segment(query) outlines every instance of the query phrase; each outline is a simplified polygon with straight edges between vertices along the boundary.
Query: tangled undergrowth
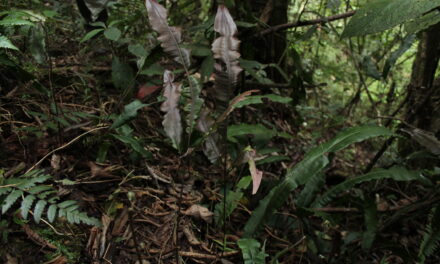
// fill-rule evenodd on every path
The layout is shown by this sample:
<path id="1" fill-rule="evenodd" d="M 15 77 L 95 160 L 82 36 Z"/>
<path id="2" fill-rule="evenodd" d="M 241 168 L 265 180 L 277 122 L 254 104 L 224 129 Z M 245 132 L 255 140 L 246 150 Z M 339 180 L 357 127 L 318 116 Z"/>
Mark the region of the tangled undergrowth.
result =
<path id="1" fill-rule="evenodd" d="M 0 248 L 0 258 L 6 263 L 286 263 L 435 263 L 439 259 L 435 254 L 440 237 L 436 224 L 440 219 L 438 187 L 438 167 L 408 169 L 406 162 L 414 157 L 400 159 L 393 146 L 378 162 L 374 157 L 385 138 L 403 137 L 397 125 L 378 126 L 372 122 L 361 126 L 352 121 L 341 122 L 334 116 L 299 105 L 296 97 L 269 79 L 265 71 L 272 66 L 285 75 L 280 67 L 240 58 L 237 26 L 227 8 L 219 4 L 217 14 L 191 28 L 191 38 L 182 34 L 179 28 L 168 25 L 167 10 L 155 0 L 146 0 L 146 9 L 131 0 L 111 4 L 109 21 L 96 21 L 87 25 L 85 34 L 72 4 L 35 4 L 35 10 L 27 10 L 20 2 L 8 11 L 0 13 L 0 33 L 0 66 L 1 110 L 0 197 L 1 207 L 0 234 L 4 247 Z M 410 128 L 408 133 L 422 146 L 429 150 L 423 156 L 438 162 L 437 141 L 422 130 Z M 105 8 L 89 9 L 104 17 Z M 284 88 L 296 85 L 294 75 Z M 244 22 L 237 23 L 239 27 L 251 27 Z M 74 17 L 61 23 L 60 18 Z"/>

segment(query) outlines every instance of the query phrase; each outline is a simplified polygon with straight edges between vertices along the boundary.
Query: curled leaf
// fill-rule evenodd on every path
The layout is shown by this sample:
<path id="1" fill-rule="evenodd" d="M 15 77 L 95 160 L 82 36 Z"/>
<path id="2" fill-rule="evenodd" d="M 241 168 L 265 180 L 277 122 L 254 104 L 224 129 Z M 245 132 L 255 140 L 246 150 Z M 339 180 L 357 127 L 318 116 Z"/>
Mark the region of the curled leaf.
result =
<path id="1" fill-rule="evenodd" d="M 249 166 L 249 170 L 251 174 L 252 180 L 253 185 L 252 194 L 256 194 L 261 183 L 263 172 L 257 169 L 256 167 L 255 160 L 256 152 L 253 148 L 248 147 L 244 150 L 246 151 L 245 155 L 245 159 L 247 160 Z"/>
<path id="2" fill-rule="evenodd" d="M 193 205 L 185 211 L 182 212 L 184 215 L 193 216 L 193 217 L 201 219 L 208 223 L 211 223 L 212 221 L 213 213 L 207 208 L 200 205 L 195 205 L 196 204 Z"/>
<path id="3" fill-rule="evenodd" d="M 188 49 L 182 48 L 180 46 L 181 40 L 181 29 L 176 27 L 170 27 L 167 22 L 167 10 L 155 0 L 146 0 L 146 6 L 148 13 L 149 20 L 152 27 L 155 31 L 159 33 L 158 39 L 161 43 L 163 50 L 173 56 L 174 60 L 183 65 L 187 68 L 190 66 L 190 53 Z"/>
<path id="4" fill-rule="evenodd" d="M 164 73 L 164 94 L 163 94 L 166 99 L 161 106 L 161 111 L 166 112 L 164 119 L 162 123 L 164 127 L 165 132 L 172 141 L 175 148 L 179 148 L 181 140 L 182 130 L 181 119 L 180 112 L 178 108 L 178 104 L 180 96 L 181 89 L 181 85 L 173 83 L 174 79 L 173 73 L 167 70 Z"/>

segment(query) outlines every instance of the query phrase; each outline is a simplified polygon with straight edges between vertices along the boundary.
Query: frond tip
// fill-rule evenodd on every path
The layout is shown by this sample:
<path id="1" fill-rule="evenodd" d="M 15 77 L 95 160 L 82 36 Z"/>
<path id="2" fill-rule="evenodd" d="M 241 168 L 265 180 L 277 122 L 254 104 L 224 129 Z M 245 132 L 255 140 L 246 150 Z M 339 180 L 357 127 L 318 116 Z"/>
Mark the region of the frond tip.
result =
<path id="1" fill-rule="evenodd" d="M 146 6 L 150 23 L 152 27 L 155 31 L 159 33 L 158 39 L 161 43 L 163 50 L 173 56 L 174 60 L 181 64 L 187 68 L 190 66 L 190 53 L 188 49 L 182 48 L 180 46 L 181 40 L 181 29 L 176 27 L 170 27 L 167 22 L 167 10 L 155 0 L 146 0 Z"/>
<path id="2" fill-rule="evenodd" d="M 228 103 L 238 79 L 238 76 L 242 69 L 238 64 L 238 59 L 241 55 L 238 51 L 240 42 L 235 36 L 237 33 L 237 27 L 233 19 L 228 10 L 225 6 L 220 5 L 217 12 L 214 23 L 214 30 L 221 35 L 212 43 L 212 50 L 214 54 L 214 58 L 218 60 L 215 66 L 216 77 L 215 78 L 215 98 L 224 103 Z"/>

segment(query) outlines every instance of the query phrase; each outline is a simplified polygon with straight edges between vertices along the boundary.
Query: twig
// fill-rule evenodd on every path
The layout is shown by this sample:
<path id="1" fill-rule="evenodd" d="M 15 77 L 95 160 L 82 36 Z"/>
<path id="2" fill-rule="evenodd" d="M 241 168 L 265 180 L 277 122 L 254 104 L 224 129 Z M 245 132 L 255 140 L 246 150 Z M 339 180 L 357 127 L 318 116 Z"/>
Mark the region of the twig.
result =
<path id="1" fill-rule="evenodd" d="M 98 127 L 90 130 L 76 137 L 64 145 L 57 148 L 51 151 L 42 158 L 30 168 L 25 172 L 27 173 L 32 170 L 39 165 L 48 157 L 54 153 L 67 147 L 75 142 L 84 136 L 95 131 L 108 128 L 108 126 L 103 126 L 105 127 Z"/>
<path id="2" fill-rule="evenodd" d="M 139 248 L 139 244 L 137 239 L 134 227 L 133 218 L 133 207 L 131 206 L 132 207 L 128 210 L 129 218 L 128 216 L 130 230 L 132 234 L 132 240 L 134 244 L 135 248 L 139 263 L 141 264 L 142 262 L 142 255 Z"/>
<path id="3" fill-rule="evenodd" d="M 264 30 L 254 35 L 254 37 L 261 37 L 263 36 L 277 31 L 284 30 L 295 27 L 299 27 L 318 24 L 322 24 L 341 19 L 346 18 L 353 16 L 356 12 L 357 11 L 350 11 L 345 13 L 344 13 L 317 19 L 301 21 L 277 25 Z"/>

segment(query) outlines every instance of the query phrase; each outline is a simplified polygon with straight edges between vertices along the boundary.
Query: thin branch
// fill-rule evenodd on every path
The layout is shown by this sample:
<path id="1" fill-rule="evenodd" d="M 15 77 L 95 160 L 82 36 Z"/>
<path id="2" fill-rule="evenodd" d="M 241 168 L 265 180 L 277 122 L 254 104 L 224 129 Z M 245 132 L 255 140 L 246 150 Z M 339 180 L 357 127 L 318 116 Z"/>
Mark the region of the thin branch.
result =
<path id="1" fill-rule="evenodd" d="M 322 24 L 341 19 L 347 18 L 353 16 L 356 12 L 355 10 L 344 13 L 330 16 L 311 20 L 300 21 L 289 23 L 277 25 L 264 30 L 254 35 L 254 37 L 261 37 L 263 36 L 277 31 L 284 30 L 291 28 L 318 24 Z"/>

